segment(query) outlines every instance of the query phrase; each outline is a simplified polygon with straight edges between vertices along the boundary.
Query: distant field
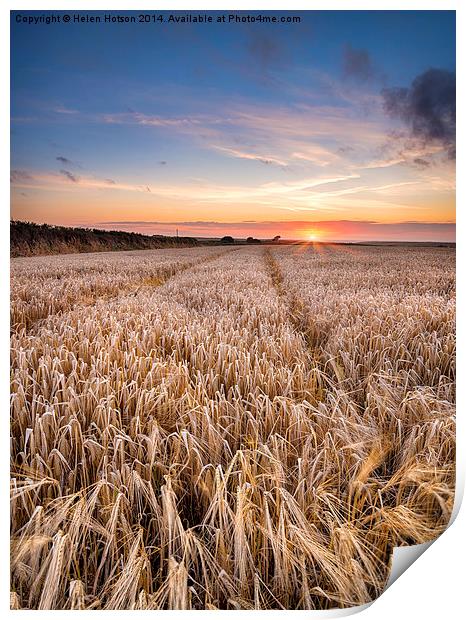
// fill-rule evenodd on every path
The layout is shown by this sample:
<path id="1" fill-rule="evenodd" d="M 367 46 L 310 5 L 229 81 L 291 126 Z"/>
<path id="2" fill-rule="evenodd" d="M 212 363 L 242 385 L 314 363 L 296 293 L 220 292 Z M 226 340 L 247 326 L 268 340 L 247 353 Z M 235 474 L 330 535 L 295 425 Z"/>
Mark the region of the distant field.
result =
<path id="1" fill-rule="evenodd" d="M 12 555 L 11 606 L 16 609 L 321 609 L 359 605 L 374 599 L 382 590 L 389 572 L 391 548 L 430 541 L 445 529 L 453 506 L 455 473 L 455 250 L 449 247 L 315 246 L 192 248 L 12 259 L 12 418 Z"/>

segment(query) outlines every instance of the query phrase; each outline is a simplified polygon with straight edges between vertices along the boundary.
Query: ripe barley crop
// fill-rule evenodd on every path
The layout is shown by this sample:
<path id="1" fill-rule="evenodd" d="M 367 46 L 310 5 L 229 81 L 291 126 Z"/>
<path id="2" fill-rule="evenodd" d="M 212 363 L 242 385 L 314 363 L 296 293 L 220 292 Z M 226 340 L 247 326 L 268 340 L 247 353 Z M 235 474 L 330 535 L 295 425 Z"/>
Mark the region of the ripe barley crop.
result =
<path id="1" fill-rule="evenodd" d="M 319 249 L 290 246 L 269 248 L 187 249 L 12 260 L 12 484 L 12 604 L 14 608 L 51 609 L 317 609 L 358 605 L 375 598 L 384 587 L 393 546 L 420 543 L 440 535 L 448 522 L 454 498 L 454 317 L 454 251 L 448 248 L 329 247 Z"/>

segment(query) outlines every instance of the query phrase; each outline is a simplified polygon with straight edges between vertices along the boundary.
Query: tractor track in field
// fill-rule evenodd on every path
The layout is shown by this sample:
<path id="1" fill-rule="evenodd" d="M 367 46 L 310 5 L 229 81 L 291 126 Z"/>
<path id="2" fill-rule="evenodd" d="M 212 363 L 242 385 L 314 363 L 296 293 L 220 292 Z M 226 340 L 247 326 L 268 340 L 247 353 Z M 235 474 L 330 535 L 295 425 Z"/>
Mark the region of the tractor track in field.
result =
<path id="1" fill-rule="evenodd" d="M 286 307 L 289 321 L 293 327 L 302 337 L 305 342 L 307 349 L 314 354 L 319 350 L 312 336 L 303 323 L 304 309 L 304 303 L 295 295 L 290 295 L 285 286 L 282 272 L 279 264 L 269 249 L 264 249 L 264 260 L 273 285 L 279 297 Z"/>
<path id="2" fill-rule="evenodd" d="M 313 372 L 318 371 L 317 376 L 328 378 L 325 368 L 326 366 L 322 356 L 322 349 L 319 343 L 316 342 L 314 334 L 306 326 L 306 321 L 305 306 L 302 300 L 294 294 L 290 294 L 285 285 L 282 271 L 278 262 L 268 247 L 264 252 L 263 256 L 269 276 L 280 300 L 286 309 L 287 318 L 289 323 L 297 334 L 301 337 L 307 355 L 308 371 Z M 323 384 L 319 387 L 325 391 Z"/>

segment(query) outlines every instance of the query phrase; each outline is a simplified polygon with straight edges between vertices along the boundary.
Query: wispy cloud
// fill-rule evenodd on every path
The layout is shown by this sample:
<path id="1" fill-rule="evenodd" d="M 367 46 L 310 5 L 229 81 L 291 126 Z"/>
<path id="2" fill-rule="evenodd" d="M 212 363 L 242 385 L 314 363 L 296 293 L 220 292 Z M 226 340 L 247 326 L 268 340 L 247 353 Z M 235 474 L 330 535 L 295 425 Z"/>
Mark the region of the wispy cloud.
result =
<path id="1" fill-rule="evenodd" d="M 370 169 L 385 168 L 402 164 L 417 167 L 428 167 L 419 165 L 420 160 L 425 161 L 428 166 L 432 165 L 435 157 L 445 151 L 441 145 L 429 144 L 421 144 L 418 140 L 407 139 L 406 134 L 400 134 L 399 132 L 390 135 L 385 142 L 378 150 L 380 156 L 368 162 L 361 164 L 361 168 Z"/>
<path id="2" fill-rule="evenodd" d="M 201 179 L 197 179 L 185 184 L 152 183 L 148 185 L 121 183 L 111 179 L 100 179 L 92 177 L 78 177 L 63 169 L 59 175 L 51 173 L 26 173 L 18 176 L 15 185 L 22 188 L 45 188 L 55 191 L 102 190 L 113 190 L 150 193 L 155 198 L 178 201 L 191 205 L 255 205 L 279 211 L 337 212 L 353 207 L 360 210 L 374 205 L 374 200 L 378 201 L 379 206 L 392 207 L 389 201 L 391 196 L 395 197 L 395 203 L 400 197 L 400 189 L 417 184 L 416 180 L 378 185 L 363 183 L 359 174 L 352 173 L 336 176 L 309 177 L 291 181 L 287 180 L 269 182 L 253 185 L 224 185 Z M 406 209 L 414 209 L 418 207 L 405 205 Z M 354 204 L 350 201 L 354 195 Z M 359 179 L 357 184 L 351 184 Z"/>
<path id="3" fill-rule="evenodd" d="M 110 190 L 130 191 L 150 193 L 155 197 L 183 202 L 190 205 L 241 204 L 254 204 L 284 211 L 291 210 L 295 207 L 304 207 L 308 210 L 338 210 L 338 204 L 327 205 L 325 198 L 336 198 L 340 193 L 334 190 L 329 192 L 328 187 L 333 188 L 337 184 L 359 178 L 357 174 L 349 174 L 332 177 L 328 176 L 304 178 L 292 181 L 276 181 L 253 185 L 225 185 L 214 183 L 201 179 L 194 180 L 186 184 L 152 183 L 148 185 L 121 183 L 108 178 L 104 179 L 82 176 L 78 177 L 63 169 L 60 174 L 27 172 L 17 177 L 15 185 L 22 188 L 40 188 L 55 191 Z M 352 190 L 347 190 L 342 193 L 352 193 Z"/>
<path id="4" fill-rule="evenodd" d="M 296 160 L 302 160 L 323 167 L 328 166 L 329 164 L 341 162 L 344 158 L 342 156 L 344 152 L 341 147 L 335 151 L 335 152 L 318 144 L 310 144 L 308 145 L 303 145 L 302 150 L 293 152 L 290 155 L 291 159 Z"/>
<path id="5" fill-rule="evenodd" d="M 269 155 L 261 155 L 247 152 L 237 149 L 213 145 L 212 147 L 227 154 L 237 158 L 244 159 L 253 160 L 267 165 L 271 164 L 275 164 L 281 166 L 285 166 L 288 164 L 284 161 L 276 158 Z"/>
<path id="6" fill-rule="evenodd" d="M 77 176 L 64 169 L 58 173 L 52 173 L 17 171 L 13 170 L 11 176 L 12 184 L 18 188 L 45 189 L 52 191 L 69 191 L 90 190 L 94 189 L 99 190 L 115 190 L 135 192 L 151 192 L 149 186 L 137 184 L 123 183 L 107 178 L 101 179 L 88 176 Z"/>
<path id="7" fill-rule="evenodd" d="M 79 179 L 78 177 L 69 171 L 63 169 L 59 171 L 61 172 L 59 173 L 69 180 L 74 183 L 78 183 Z"/>
<path id="8" fill-rule="evenodd" d="M 28 182 L 28 181 L 32 180 L 32 178 L 29 172 L 23 170 L 13 169 L 10 172 L 10 182 L 13 184 L 18 185 L 24 182 Z"/>
<path id="9" fill-rule="evenodd" d="M 189 136 L 195 142 L 206 148 L 222 152 L 227 156 L 283 166 L 312 164 L 321 167 L 351 159 L 348 154 L 351 150 L 368 154 L 380 145 L 386 137 L 386 129 L 378 119 L 359 119 L 347 109 L 333 106 L 316 106 L 305 104 L 285 106 L 242 104 L 226 106 L 222 114 L 191 114 L 187 116 L 168 116 L 146 114 L 139 112 L 110 113 L 99 115 L 94 121 L 112 125 L 140 125 L 159 130 L 167 130 Z M 238 144 L 244 145 L 239 149 Z"/>
<path id="10" fill-rule="evenodd" d="M 196 116 L 176 117 L 166 117 L 155 115 L 149 115 L 133 111 L 123 113 L 105 114 L 100 117 L 101 121 L 108 124 L 136 124 L 145 126 L 173 128 L 181 130 L 192 130 L 193 127 L 199 127 L 200 125 L 209 123 L 209 119 L 205 117 L 196 118 Z"/>
<path id="11" fill-rule="evenodd" d="M 80 114 L 79 113 L 79 111 L 75 109 L 69 108 L 65 106 L 61 105 L 60 105 L 53 107 L 53 111 L 59 114 L 72 115 Z"/>

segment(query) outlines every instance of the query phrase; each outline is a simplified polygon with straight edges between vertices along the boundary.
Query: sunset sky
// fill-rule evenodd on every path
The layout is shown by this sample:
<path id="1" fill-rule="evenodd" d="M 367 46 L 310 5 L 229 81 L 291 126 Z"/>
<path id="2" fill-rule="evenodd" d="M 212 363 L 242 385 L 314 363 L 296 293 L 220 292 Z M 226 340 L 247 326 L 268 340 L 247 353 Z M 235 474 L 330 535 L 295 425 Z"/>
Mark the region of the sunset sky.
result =
<path id="1" fill-rule="evenodd" d="M 160 233 L 216 237 L 224 235 L 329 240 L 455 240 L 455 18 L 453 12 L 335 12 L 265 13 L 280 16 L 300 15 L 302 23 L 250 24 L 215 23 L 217 12 L 213 24 L 91 24 L 16 24 L 17 12 L 12 14 L 12 92 L 11 217 L 17 219 L 56 224 Z M 53 13 L 27 12 L 33 16 Z"/>

